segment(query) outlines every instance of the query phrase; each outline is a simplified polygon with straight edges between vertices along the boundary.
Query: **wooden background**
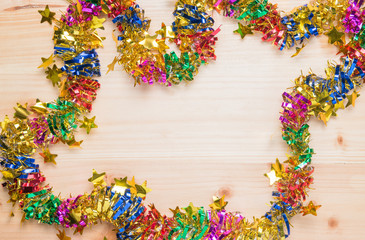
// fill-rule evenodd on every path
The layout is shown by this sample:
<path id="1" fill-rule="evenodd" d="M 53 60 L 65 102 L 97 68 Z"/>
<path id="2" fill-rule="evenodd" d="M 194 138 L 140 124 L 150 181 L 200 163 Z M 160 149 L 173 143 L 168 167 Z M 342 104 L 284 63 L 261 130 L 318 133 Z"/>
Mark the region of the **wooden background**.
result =
<path id="1" fill-rule="evenodd" d="M 175 87 L 145 86 L 133 87 L 133 80 L 117 65 L 115 71 L 105 75 L 107 67 L 117 53 L 111 37 L 113 26 L 111 22 L 106 23 L 106 30 L 99 33 L 107 38 L 104 49 L 99 50 L 102 67 L 101 88 L 91 116 L 96 115 L 96 122 L 100 126 L 87 137 L 82 129 L 76 137 L 83 140 L 82 149 L 69 149 L 62 144 L 54 147 L 50 150 L 58 155 L 57 166 L 40 164 L 49 182 L 62 196 L 90 191 L 91 185 L 87 181 L 94 167 L 99 172 L 106 171 L 109 183 L 114 177 L 135 176 L 138 183 L 147 180 L 153 191 L 148 194 L 147 202 L 154 202 L 162 212 L 167 213 L 177 205 L 186 207 L 192 200 L 196 206 L 208 206 L 214 194 L 225 194 L 229 202 L 228 210 L 243 212 L 249 218 L 263 215 L 267 209 L 272 189 L 263 175 L 277 157 L 283 162 L 287 148 L 281 138 L 279 116 L 282 92 L 291 85 L 294 78 L 299 75 L 301 70 L 305 73 L 311 69 L 321 75 L 328 59 L 338 60 L 335 47 L 328 45 L 326 37 L 314 38 L 296 58 L 290 58 L 294 50 L 280 52 L 277 48 L 261 41 L 259 33 L 242 40 L 231 32 L 237 27 L 236 21 L 224 18 L 215 14 L 216 26 L 223 25 L 216 48 L 217 61 L 201 68 L 195 81 Z M 317 154 L 313 158 L 315 183 L 309 199 L 324 206 L 318 210 L 318 216 L 298 216 L 292 219 L 292 240 L 314 239 L 365 239 L 365 147 L 365 100 L 361 95 L 355 108 L 339 111 L 339 117 L 330 121 L 327 126 L 315 119 L 311 120 L 312 146 Z M 58 17 L 68 4 L 63 0 L 0 0 L 0 107 L 1 119 L 6 114 L 13 114 L 12 108 L 17 102 L 24 103 L 39 98 L 44 101 L 56 99 L 57 91 L 46 78 L 44 72 L 36 67 L 41 63 L 40 58 L 49 56 L 53 50 L 52 36 L 53 30 L 47 23 L 41 25 L 38 11 L 48 4 Z M 14 218 L 9 216 L 12 209 L 6 191 L 0 189 L 0 239 L 57 240 L 55 228 L 29 221 L 20 225 L 21 213 L 16 206 Z M 151 31 L 157 30 L 162 21 L 168 25 L 172 22 L 173 0 L 139 0 L 140 4 L 152 20 Z M 75 235 L 72 239 L 115 239 L 108 223 L 87 229 L 83 236 Z M 289 11 L 294 7 L 305 3 L 305 1 L 279 0 L 278 4 L 282 10 Z"/>

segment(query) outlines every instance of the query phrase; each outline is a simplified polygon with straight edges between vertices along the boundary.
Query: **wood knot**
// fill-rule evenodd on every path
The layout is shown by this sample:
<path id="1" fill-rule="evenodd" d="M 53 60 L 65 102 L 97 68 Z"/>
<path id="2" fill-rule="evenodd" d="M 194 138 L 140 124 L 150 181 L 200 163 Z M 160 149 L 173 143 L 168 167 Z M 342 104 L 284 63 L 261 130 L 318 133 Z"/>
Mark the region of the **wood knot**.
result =
<path id="1" fill-rule="evenodd" d="M 332 217 L 328 219 L 328 226 L 332 229 L 334 229 L 338 227 L 338 220 L 333 217 Z"/>
<path id="2" fill-rule="evenodd" d="M 232 190 L 227 186 L 223 187 L 221 187 L 218 191 L 218 195 L 221 196 L 223 196 L 224 194 L 225 198 L 230 198 L 232 195 Z"/>
<path id="3" fill-rule="evenodd" d="M 343 146 L 344 142 L 343 138 L 340 134 L 337 138 L 337 141 L 340 146 Z"/>

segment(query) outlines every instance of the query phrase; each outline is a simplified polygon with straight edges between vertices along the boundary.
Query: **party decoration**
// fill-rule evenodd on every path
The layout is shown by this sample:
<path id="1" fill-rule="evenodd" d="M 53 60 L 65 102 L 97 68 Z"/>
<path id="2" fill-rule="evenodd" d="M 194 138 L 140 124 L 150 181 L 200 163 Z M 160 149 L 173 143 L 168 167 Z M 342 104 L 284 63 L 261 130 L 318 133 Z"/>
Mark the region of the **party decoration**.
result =
<path id="1" fill-rule="evenodd" d="M 311 201 L 305 205 L 309 189 L 313 183 L 314 168 L 311 164 L 315 152 L 310 146 L 309 119 L 314 116 L 326 123 L 341 109 L 354 105 L 364 81 L 365 43 L 364 10 L 361 1 L 333 0 L 315 1 L 298 8 L 288 14 L 282 14 L 275 5 L 265 0 L 178 0 L 173 13 L 174 21 L 169 25 L 161 24 L 161 29 L 153 33 L 149 33 L 150 20 L 144 16 L 144 11 L 132 0 L 69 0 L 70 5 L 57 21 L 48 6 L 40 12 L 42 22 L 54 23 L 54 52 L 47 58 L 43 58 L 39 68 L 43 68 L 52 85 L 59 88 L 59 98 L 50 102 L 44 102 L 38 99 L 32 104 L 17 104 L 13 119 L 7 117 L 1 122 L 0 147 L 3 187 L 7 189 L 12 203 L 18 203 L 24 214 L 24 219 L 34 219 L 40 222 L 72 229 L 77 233 L 83 233 L 85 228 L 103 221 L 113 224 L 118 239 L 196 239 L 286 239 L 291 233 L 290 219 L 297 214 L 316 215 L 319 207 Z M 114 69 L 116 63 L 122 65 L 125 71 L 132 76 L 136 84 L 159 84 L 170 86 L 192 81 L 197 74 L 200 67 L 215 59 L 215 45 L 220 28 L 214 28 L 214 19 L 208 13 L 209 9 L 238 20 L 238 29 L 234 31 L 243 38 L 250 34 L 263 33 L 262 40 L 271 42 L 281 50 L 296 47 L 295 58 L 309 43 L 309 39 L 322 34 L 328 36 L 329 43 L 339 47 L 340 63 L 329 62 L 323 77 L 312 73 L 301 75 L 294 80 L 294 86 L 283 93 L 282 111 L 279 119 L 282 125 L 282 137 L 289 147 L 288 158 L 284 161 L 276 160 L 266 175 L 269 179 L 269 184 L 275 186 L 269 208 L 263 215 L 250 221 L 239 213 L 226 211 L 224 197 L 214 197 L 209 210 L 191 203 L 185 208 L 178 207 L 171 209 L 172 217 L 162 215 L 153 204 L 147 205 L 143 202 L 151 190 L 145 181 L 140 185 L 135 179 L 117 178 L 109 185 L 105 179 L 106 173 L 99 173 L 94 170 L 88 181 L 94 186 L 91 192 L 63 199 L 55 195 L 52 188 L 45 184 L 45 178 L 32 155 L 39 151 L 45 162 L 55 163 L 56 154 L 51 154 L 50 149 L 53 144 L 61 142 L 73 148 L 80 147 L 82 140 L 76 141 L 75 129 L 84 127 L 88 135 L 91 129 L 96 128 L 95 117 L 86 117 L 92 110 L 92 103 L 96 98 L 100 83 L 95 78 L 101 75 L 99 58 L 96 49 L 102 46 L 103 37 L 99 37 L 98 30 L 103 28 L 104 16 L 112 19 L 120 35 L 114 36 L 119 54 L 108 66 L 108 72 Z M 168 43 L 175 43 L 181 53 L 168 52 Z M 70 239 L 62 228 L 57 235 L 59 239 Z"/>

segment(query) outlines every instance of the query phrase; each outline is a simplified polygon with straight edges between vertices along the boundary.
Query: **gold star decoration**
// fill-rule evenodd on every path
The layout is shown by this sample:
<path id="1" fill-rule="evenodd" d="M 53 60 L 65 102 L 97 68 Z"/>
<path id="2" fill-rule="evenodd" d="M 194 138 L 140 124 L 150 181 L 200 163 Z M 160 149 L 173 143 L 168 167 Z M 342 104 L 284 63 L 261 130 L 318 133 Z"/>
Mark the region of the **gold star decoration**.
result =
<path id="1" fill-rule="evenodd" d="M 154 48 L 158 48 L 158 44 L 156 40 L 157 38 L 157 34 L 152 36 L 150 35 L 146 32 L 145 33 L 145 39 L 139 42 L 139 44 L 144 46 L 145 48 L 150 49 Z"/>
<path id="2" fill-rule="evenodd" d="M 111 62 L 108 66 L 107 64 L 108 70 L 106 74 L 108 74 L 108 72 L 113 71 L 114 71 L 115 64 L 117 63 L 119 59 L 116 57 L 115 57 L 112 62 L 112 64 Z"/>
<path id="3" fill-rule="evenodd" d="M 95 119 L 95 116 L 90 119 L 88 119 L 88 118 L 84 116 L 84 119 L 81 126 L 79 127 L 81 128 L 85 128 L 87 133 L 88 134 L 89 134 L 91 129 L 93 128 L 97 128 L 98 126 L 94 123 Z"/>
<path id="4" fill-rule="evenodd" d="M 6 115 L 4 119 L 5 120 L 0 123 L 0 124 L 3 131 L 5 131 L 7 129 L 8 125 L 10 122 L 10 120 L 8 116 Z M 1 142 L 1 137 L 0 140 Z"/>
<path id="5" fill-rule="evenodd" d="M 359 94 L 355 91 L 353 91 L 352 94 L 348 95 L 347 96 L 348 101 L 346 105 L 346 107 L 350 106 L 351 104 L 354 108 L 355 104 L 356 99 L 361 95 Z"/>
<path id="6" fill-rule="evenodd" d="M 104 29 L 103 27 L 103 23 L 105 20 L 105 18 L 99 18 L 95 16 L 93 16 L 93 18 L 91 22 L 92 23 L 91 28 L 97 29 L 98 28 Z"/>
<path id="7" fill-rule="evenodd" d="M 290 57 L 294 57 L 298 55 L 306 45 L 304 44 L 300 47 L 296 47 L 296 52 Z"/>
<path id="8" fill-rule="evenodd" d="M 270 182 L 270 185 L 272 185 L 281 178 L 276 176 L 276 174 L 275 170 L 271 170 L 269 173 L 265 173 L 264 175 L 269 178 Z"/>
<path id="9" fill-rule="evenodd" d="M 16 107 L 14 107 L 15 112 L 14 114 L 14 118 L 23 119 L 23 120 L 29 118 L 27 117 L 31 114 L 27 109 L 27 103 L 24 105 L 22 105 L 20 104 L 18 102 Z"/>
<path id="10" fill-rule="evenodd" d="M 38 10 L 38 11 L 41 15 L 42 16 L 41 23 L 45 22 L 49 22 L 47 23 L 52 24 L 52 20 L 54 19 L 55 13 L 50 11 L 49 7 L 50 6 L 46 5 L 45 10 L 41 11 L 43 10 Z"/>
<path id="11" fill-rule="evenodd" d="M 271 164 L 271 169 L 273 169 L 278 177 L 281 177 L 279 178 L 283 177 L 283 174 L 285 174 L 285 170 L 284 166 L 280 163 L 279 159 L 276 159 L 276 162 L 273 164 Z"/>
<path id="12" fill-rule="evenodd" d="M 49 148 L 45 148 L 47 149 L 44 149 L 42 153 L 38 153 L 43 157 L 45 163 L 51 163 L 56 164 L 55 158 L 59 155 L 50 153 Z"/>
<path id="13" fill-rule="evenodd" d="M 174 208 L 176 209 L 171 209 L 170 207 L 170 210 L 173 214 L 173 216 L 176 216 L 176 214 L 180 213 L 180 208 L 178 207 Z"/>
<path id="14" fill-rule="evenodd" d="M 282 178 L 285 173 L 285 169 L 283 165 L 282 165 L 278 159 L 275 160 L 277 161 L 273 164 L 271 164 L 271 171 L 269 173 L 265 173 L 264 176 L 268 177 L 270 181 L 270 185 L 272 185 L 277 181 Z"/>
<path id="15" fill-rule="evenodd" d="M 10 179 L 14 178 L 14 176 L 12 172 L 8 171 L 0 171 L 3 176 L 4 179 Z"/>
<path id="16" fill-rule="evenodd" d="M 67 140 L 63 140 L 61 137 L 61 140 L 62 142 L 67 144 L 69 147 L 70 148 L 81 148 L 81 146 L 80 146 L 83 141 L 84 140 L 78 141 L 77 142 L 73 136 L 72 139 Z"/>
<path id="17" fill-rule="evenodd" d="M 337 110 L 341 108 L 341 109 L 345 109 L 344 102 L 344 100 L 338 102 L 334 105 L 334 109 Z"/>
<path id="18" fill-rule="evenodd" d="M 344 37 L 344 33 L 343 32 L 339 32 L 336 28 L 337 27 L 332 27 L 332 29 L 324 35 L 327 35 L 329 39 L 328 40 L 330 44 L 337 43 L 343 43 L 343 42 L 342 38 Z"/>
<path id="19" fill-rule="evenodd" d="M 225 198 L 224 194 L 221 198 L 216 196 L 213 196 L 213 203 L 209 205 L 213 210 L 220 210 L 224 209 L 227 204 L 229 203 L 225 201 L 224 200 L 224 196 Z"/>
<path id="20" fill-rule="evenodd" d="M 118 38 L 114 33 L 115 30 L 113 30 L 112 34 L 112 38 L 116 44 L 117 46 L 118 44 Z"/>
<path id="21" fill-rule="evenodd" d="M 194 206 L 192 202 L 190 202 L 189 206 L 183 209 L 185 210 L 185 211 L 190 217 L 195 214 L 198 210 L 198 208 Z"/>
<path id="22" fill-rule="evenodd" d="M 63 229 L 62 233 L 61 230 L 57 229 L 59 233 L 58 232 L 57 236 L 59 239 L 60 240 L 71 240 L 71 238 L 67 236 L 64 229 Z"/>
<path id="23" fill-rule="evenodd" d="M 52 68 L 48 67 L 46 71 L 44 72 L 48 75 L 46 77 L 51 80 L 53 86 L 58 86 L 61 79 L 60 78 L 61 73 L 62 73 L 61 69 L 60 69 L 54 64 Z"/>
<path id="24" fill-rule="evenodd" d="M 41 114 L 46 114 L 48 113 L 47 104 L 43 102 L 42 102 L 38 99 L 36 99 L 36 103 L 32 106 L 30 107 L 31 111 Z"/>
<path id="25" fill-rule="evenodd" d="M 137 196 L 143 198 L 141 199 L 145 199 L 147 193 L 151 191 L 151 189 L 147 187 L 147 181 L 146 181 L 141 185 L 136 184 L 135 187 L 137 191 Z"/>
<path id="26" fill-rule="evenodd" d="M 307 206 L 303 206 L 301 209 L 301 213 L 303 213 L 303 216 L 310 214 L 315 215 L 313 216 L 317 216 L 316 210 L 322 206 L 320 205 L 314 205 L 314 204 L 311 200 Z"/>
<path id="27" fill-rule="evenodd" d="M 131 181 L 127 181 L 127 177 L 119 179 L 114 178 L 115 185 L 114 183 L 113 190 L 115 191 L 123 194 L 124 193 L 126 189 L 130 189 L 131 193 L 135 195 L 144 199 L 145 198 L 147 193 L 151 191 L 151 189 L 147 187 L 147 181 L 146 181 L 141 185 L 135 183 L 135 178 L 133 177 Z"/>
<path id="28" fill-rule="evenodd" d="M 253 34 L 252 30 L 251 30 L 250 26 L 241 24 L 242 23 L 238 23 L 238 26 L 239 28 L 233 32 L 235 33 L 239 33 L 241 37 L 242 40 L 247 34 Z"/>
<path id="29" fill-rule="evenodd" d="M 135 180 L 134 176 L 133 176 L 131 181 L 127 181 L 128 185 L 129 185 L 131 193 L 135 195 L 137 194 L 137 192 Z"/>
<path id="30" fill-rule="evenodd" d="M 115 178 L 114 181 L 115 183 L 113 187 L 113 191 L 123 194 L 124 194 L 126 189 L 130 188 L 130 186 L 127 182 L 127 177 L 123 178 L 124 179 L 120 178 L 120 179 Z"/>
<path id="31" fill-rule="evenodd" d="M 163 23 L 162 22 L 161 29 L 157 31 L 156 30 L 156 34 L 162 35 L 161 36 L 163 39 L 168 38 L 173 38 L 175 37 L 175 33 L 173 31 L 171 26 L 167 26 Z"/>
<path id="32" fill-rule="evenodd" d="M 96 169 L 93 169 L 93 173 L 92 177 L 88 179 L 88 181 L 93 183 L 94 186 L 106 186 L 106 184 L 104 180 L 105 174 L 105 172 L 104 172 L 100 174 L 99 174 L 94 170 Z"/>
<path id="33" fill-rule="evenodd" d="M 44 58 L 42 57 L 41 59 L 43 63 L 39 66 L 37 67 L 39 68 L 44 67 L 42 68 L 47 69 L 48 66 L 54 62 L 54 56 L 52 53 L 51 56 L 48 58 Z"/>

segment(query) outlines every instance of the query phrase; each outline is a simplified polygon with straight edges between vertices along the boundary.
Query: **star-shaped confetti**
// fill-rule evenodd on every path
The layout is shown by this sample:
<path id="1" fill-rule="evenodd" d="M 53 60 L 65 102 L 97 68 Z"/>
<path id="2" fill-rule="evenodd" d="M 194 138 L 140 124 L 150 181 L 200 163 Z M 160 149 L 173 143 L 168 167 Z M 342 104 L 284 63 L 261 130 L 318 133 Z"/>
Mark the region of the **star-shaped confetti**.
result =
<path id="1" fill-rule="evenodd" d="M 59 155 L 50 153 L 49 148 L 45 148 L 47 149 L 44 149 L 42 153 L 38 153 L 43 157 L 45 163 L 51 163 L 56 164 L 55 158 Z"/>
<path id="2" fill-rule="evenodd" d="M 51 56 L 48 58 L 44 58 L 42 57 L 41 59 L 43 63 L 39 66 L 37 67 L 39 68 L 44 67 L 42 68 L 47 69 L 48 66 L 54 62 L 54 56 L 52 53 Z"/>
<path id="3" fill-rule="evenodd" d="M 270 181 L 270 185 L 272 185 L 277 181 L 282 178 L 285 173 L 285 169 L 283 165 L 282 165 L 278 159 L 275 160 L 277 161 L 273 164 L 271 164 L 271 171 L 269 173 L 265 173 L 264 176 L 268 177 Z"/>
<path id="4" fill-rule="evenodd" d="M 97 29 L 98 28 L 99 28 L 103 29 L 103 22 L 105 22 L 105 18 L 99 18 L 95 16 L 93 16 L 93 18 L 91 22 L 92 23 L 91 28 Z"/>
<path id="5" fill-rule="evenodd" d="M 221 198 L 216 196 L 213 196 L 213 203 L 209 205 L 213 210 L 219 210 L 217 211 L 224 209 L 225 207 L 228 203 L 229 202 L 224 201 L 224 197 L 226 196 L 222 196 Z"/>
<path id="6" fill-rule="evenodd" d="M 342 38 L 344 37 L 344 33 L 343 32 L 339 32 L 336 28 L 337 27 L 332 27 L 331 31 L 328 32 L 324 35 L 327 35 L 329 39 L 329 43 L 333 44 L 334 43 L 343 43 L 343 42 Z"/>
<path id="7" fill-rule="evenodd" d="M 10 120 L 8 116 L 6 115 L 4 119 L 5 120 L 1 122 L 0 125 L 3 131 L 5 131 L 7 129 L 8 125 L 10 122 Z M 1 137 L 0 139 L 1 141 Z"/>
<path id="8" fill-rule="evenodd" d="M 144 46 L 145 48 L 150 49 L 154 48 L 158 48 L 158 44 L 156 40 L 158 35 L 157 34 L 152 36 L 150 35 L 146 32 L 145 33 L 145 39 L 139 42 L 139 44 Z"/>
<path id="9" fill-rule="evenodd" d="M 348 95 L 347 96 L 348 101 L 346 105 L 346 107 L 350 106 L 351 104 L 354 108 L 356 100 L 360 95 L 361 94 L 359 94 L 355 91 L 353 91 L 352 94 Z"/>
<path id="10" fill-rule="evenodd" d="M 98 126 L 94 123 L 95 119 L 95 116 L 90 119 L 88 119 L 88 118 L 84 116 L 84 120 L 82 122 L 82 126 L 81 124 L 80 128 L 85 128 L 87 133 L 88 134 L 89 134 L 91 129 L 93 128 L 97 128 Z"/>
<path id="11" fill-rule="evenodd" d="M 57 236 L 59 239 L 60 240 L 71 240 L 71 238 L 67 236 L 64 229 L 63 229 L 62 233 L 61 230 L 57 229 L 59 233 L 58 232 Z"/>
<path id="12" fill-rule="evenodd" d="M 70 148 L 81 148 L 81 146 L 80 146 L 83 141 L 84 140 L 78 141 L 77 142 L 73 136 L 72 138 L 68 140 L 63 140 L 61 137 L 61 140 L 62 142 L 67 144 L 69 147 Z"/>
<path id="13" fill-rule="evenodd" d="M 88 181 L 93 183 L 95 187 L 96 186 L 106 186 L 106 184 L 104 180 L 105 174 L 105 172 L 104 172 L 100 174 L 98 174 L 93 168 L 93 173 L 92 177 L 88 179 Z"/>
<path id="14" fill-rule="evenodd" d="M 327 124 L 327 120 L 326 115 L 322 112 L 321 111 L 318 115 L 319 119 L 323 121 L 325 125 Z"/>
<path id="15" fill-rule="evenodd" d="M 166 44 L 165 39 L 160 39 L 156 40 L 156 41 L 158 45 L 158 50 L 160 53 L 164 53 L 166 49 L 169 49 L 169 46 Z"/>
<path id="16" fill-rule="evenodd" d="M 317 214 L 316 210 L 322 206 L 320 205 L 314 205 L 314 204 L 311 200 L 307 206 L 303 206 L 301 211 L 302 214 L 303 212 L 303 216 L 310 214 L 315 215 L 313 216 L 317 216 Z"/>
<path id="17" fill-rule="evenodd" d="M 13 179 L 14 177 L 13 173 L 9 171 L 0 171 L 0 172 L 3 176 L 3 178 L 8 179 Z"/>
<path id="18" fill-rule="evenodd" d="M 253 33 L 250 26 L 241 24 L 242 23 L 238 23 L 238 26 L 239 28 L 233 32 L 235 33 L 239 33 L 241 37 L 242 40 L 247 34 L 253 34 Z"/>
<path id="19" fill-rule="evenodd" d="M 123 178 L 119 179 L 115 178 L 114 181 L 115 183 L 113 187 L 113 191 L 118 192 L 122 194 L 124 194 L 126 189 L 130 188 L 130 186 L 127 182 L 127 177 L 124 178 L 122 179 Z"/>
<path id="20" fill-rule="evenodd" d="M 304 44 L 300 47 L 296 47 L 296 52 L 290 57 L 294 57 L 298 55 L 306 45 Z"/>
<path id="21" fill-rule="evenodd" d="M 151 191 L 151 189 L 147 187 L 147 181 L 146 181 L 141 185 L 136 184 L 135 187 L 137 191 L 137 196 L 142 198 L 143 199 L 145 198 L 147 193 Z"/>
<path id="22" fill-rule="evenodd" d="M 264 175 L 269 178 L 270 182 L 270 185 L 272 185 L 277 181 L 282 178 L 278 177 L 277 176 L 275 170 L 271 170 L 269 173 L 265 173 Z"/>
<path id="23" fill-rule="evenodd" d="M 27 103 L 24 105 L 22 105 L 20 104 L 18 102 L 16 107 L 14 107 L 15 112 L 14 114 L 14 118 L 23 119 L 23 120 L 29 118 L 27 117 L 31 114 L 27 109 Z"/>
<path id="24" fill-rule="evenodd" d="M 38 11 L 41 15 L 42 16 L 41 23 L 45 22 L 49 22 L 47 23 L 52 24 L 52 20 L 54 19 L 55 13 L 50 11 L 49 7 L 50 6 L 46 5 L 45 10 L 41 11 L 43 10 L 38 10 Z"/>
<path id="25" fill-rule="evenodd" d="M 107 64 L 108 69 L 107 73 L 111 72 L 109 71 L 114 71 L 115 64 L 117 63 L 119 59 L 116 57 L 114 57 L 113 61 L 108 66 Z"/>
<path id="26" fill-rule="evenodd" d="M 271 169 L 275 171 L 276 175 L 281 178 L 285 172 L 285 170 L 284 166 L 280 163 L 279 159 L 276 159 L 275 163 L 273 164 L 271 164 Z"/>
<path id="27" fill-rule="evenodd" d="M 190 202 L 189 206 L 185 208 L 184 209 L 186 213 L 190 216 L 194 215 L 198 210 L 198 208 L 194 206 L 192 202 Z"/>
<path id="28" fill-rule="evenodd" d="M 178 207 L 174 208 L 176 209 L 171 209 L 170 207 L 170 210 L 173 214 L 173 216 L 176 216 L 176 214 L 180 213 L 180 208 Z"/>
<path id="29" fill-rule="evenodd" d="M 166 26 L 163 22 L 161 28 L 161 29 L 157 31 L 156 30 L 156 34 L 162 35 L 161 36 L 163 39 L 168 38 L 175 38 L 175 33 L 173 31 L 171 26 Z"/>
<path id="30" fill-rule="evenodd" d="M 60 69 L 55 65 L 54 64 L 52 68 L 48 67 L 46 71 L 45 72 L 47 75 L 47 79 L 50 79 L 51 81 L 53 86 L 58 86 L 59 83 L 61 79 L 60 80 L 60 76 L 62 72 L 62 70 Z"/>

